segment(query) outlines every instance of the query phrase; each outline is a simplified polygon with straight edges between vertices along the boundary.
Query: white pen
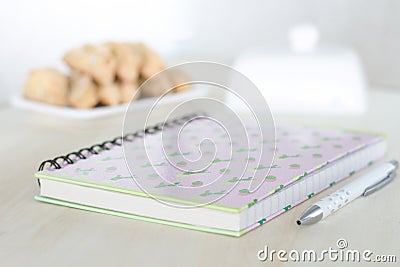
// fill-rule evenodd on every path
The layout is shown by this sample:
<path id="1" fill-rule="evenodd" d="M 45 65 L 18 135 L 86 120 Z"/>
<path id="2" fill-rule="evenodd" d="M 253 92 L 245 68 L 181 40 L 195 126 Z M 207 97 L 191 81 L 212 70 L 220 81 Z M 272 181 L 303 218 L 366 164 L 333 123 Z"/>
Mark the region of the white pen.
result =
<path id="1" fill-rule="evenodd" d="M 353 200 L 360 196 L 366 196 L 381 188 L 393 180 L 397 168 L 399 164 L 395 159 L 391 161 L 380 165 L 366 174 L 346 185 L 337 191 L 323 198 L 305 210 L 297 221 L 297 225 L 304 225 L 316 223 L 344 206 Z"/>

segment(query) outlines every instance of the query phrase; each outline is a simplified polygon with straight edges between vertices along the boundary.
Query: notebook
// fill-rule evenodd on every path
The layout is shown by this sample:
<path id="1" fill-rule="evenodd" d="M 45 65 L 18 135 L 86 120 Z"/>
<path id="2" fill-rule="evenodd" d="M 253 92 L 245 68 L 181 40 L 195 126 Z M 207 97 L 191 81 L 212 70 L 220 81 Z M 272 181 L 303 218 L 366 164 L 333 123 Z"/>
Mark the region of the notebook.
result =
<path id="1" fill-rule="evenodd" d="M 173 136 L 166 134 L 182 126 L 180 119 L 169 122 L 166 127 L 157 126 L 147 130 L 127 135 L 43 162 L 35 175 L 40 185 L 40 192 L 35 198 L 40 201 L 73 208 L 190 229 L 233 236 L 240 236 L 260 226 L 304 201 L 314 197 L 318 193 L 370 165 L 384 156 L 386 149 L 385 139 L 381 135 L 334 129 L 319 129 L 305 126 L 281 125 L 276 127 L 275 140 L 267 140 L 248 127 L 249 146 L 234 142 L 223 130 L 207 120 L 202 118 L 191 121 L 189 128 L 179 132 L 179 149 L 175 146 L 162 142 Z M 200 170 L 188 171 L 185 166 L 200 156 L 211 155 L 211 163 Z M 270 162 L 260 162 L 256 159 L 261 149 L 273 151 L 274 157 Z M 219 147 L 230 147 L 230 154 L 214 150 Z M 233 172 L 238 165 L 243 172 L 239 175 Z M 212 136 L 212 142 L 206 142 L 203 136 Z M 134 170 L 129 166 L 133 161 L 135 166 Z M 264 170 L 262 177 L 256 174 Z"/>

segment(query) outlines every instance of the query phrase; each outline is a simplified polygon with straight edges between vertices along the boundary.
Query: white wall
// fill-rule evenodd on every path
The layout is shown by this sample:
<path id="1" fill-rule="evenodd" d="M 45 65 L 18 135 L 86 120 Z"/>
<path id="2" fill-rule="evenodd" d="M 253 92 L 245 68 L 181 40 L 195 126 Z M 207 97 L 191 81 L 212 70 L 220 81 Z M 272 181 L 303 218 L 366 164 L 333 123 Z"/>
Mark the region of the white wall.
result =
<path id="1" fill-rule="evenodd" d="M 288 0 L 274 1 L 270 0 L 244 1 L 221 0 L 217 1 L 206 0 L 126 1 L 121 0 L 105 1 L 98 0 L 80 1 L 73 0 L 49 1 L 42 0 L 30 1 L 17 0 L 3 3 L 0 12 L 0 101 L 4 101 L 11 94 L 20 92 L 28 70 L 35 67 L 52 66 L 64 69 L 61 58 L 66 49 L 89 42 L 101 42 L 111 40 L 142 40 L 149 43 L 166 57 L 179 60 L 203 59 L 221 61 L 227 63 L 244 48 L 248 46 L 259 46 L 278 45 L 286 42 L 286 32 L 291 25 L 298 22 L 314 22 L 320 29 L 323 42 L 337 43 L 354 47 L 359 52 L 365 65 L 370 83 L 400 87 L 400 58 L 399 54 L 400 40 L 400 0 L 355 0 L 351 1 L 345 0 L 320 1 L 304 0 L 292 1 Z"/>

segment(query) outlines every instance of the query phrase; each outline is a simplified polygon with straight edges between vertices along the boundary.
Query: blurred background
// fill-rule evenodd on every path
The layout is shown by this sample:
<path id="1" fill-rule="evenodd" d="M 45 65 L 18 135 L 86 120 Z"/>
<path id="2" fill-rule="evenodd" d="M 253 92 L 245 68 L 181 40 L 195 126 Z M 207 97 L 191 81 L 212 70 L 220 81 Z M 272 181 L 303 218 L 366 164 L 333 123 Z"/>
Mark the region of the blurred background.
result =
<path id="1" fill-rule="evenodd" d="M 123 0 L 105 1 L 99 0 L 77 1 L 73 0 L 49 1 L 42 0 L 30 1 L 15 0 L 3 3 L 0 12 L 0 59 L 0 102 L 4 103 L 13 95 L 20 93 L 29 69 L 40 67 L 53 66 L 61 70 L 67 69 L 60 59 L 68 49 L 87 43 L 99 43 L 112 40 L 119 41 L 144 41 L 157 51 L 170 64 L 193 60 L 204 60 L 215 61 L 227 64 L 234 64 L 238 57 L 253 47 L 264 47 L 267 54 L 277 48 L 284 49 L 289 46 L 288 30 L 301 23 L 311 24 L 318 28 L 319 44 L 330 44 L 353 49 L 358 56 L 367 81 L 367 87 L 381 87 L 400 88 L 400 1 L 392 0 L 357 0 L 349 1 L 343 0 L 321 1 L 304 0 L 292 1 L 285 0 L 277 1 L 266 0 L 244 1 L 178 0 L 150 1 Z"/>

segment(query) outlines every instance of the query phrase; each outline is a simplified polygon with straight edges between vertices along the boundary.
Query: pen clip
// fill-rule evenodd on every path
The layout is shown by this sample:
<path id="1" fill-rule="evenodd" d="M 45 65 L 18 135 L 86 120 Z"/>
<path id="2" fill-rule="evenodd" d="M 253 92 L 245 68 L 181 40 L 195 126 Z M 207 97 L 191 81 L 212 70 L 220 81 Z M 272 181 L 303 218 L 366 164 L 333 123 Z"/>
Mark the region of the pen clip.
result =
<path id="1" fill-rule="evenodd" d="M 365 196 L 367 196 L 373 193 L 386 185 L 392 181 L 396 175 L 396 170 L 393 170 L 384 178 L 376 183 L 370 186 L 365 189 L 362 195 Z"/>

